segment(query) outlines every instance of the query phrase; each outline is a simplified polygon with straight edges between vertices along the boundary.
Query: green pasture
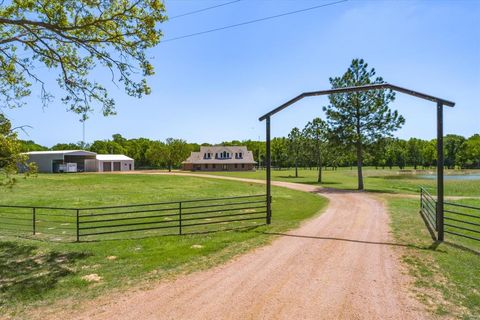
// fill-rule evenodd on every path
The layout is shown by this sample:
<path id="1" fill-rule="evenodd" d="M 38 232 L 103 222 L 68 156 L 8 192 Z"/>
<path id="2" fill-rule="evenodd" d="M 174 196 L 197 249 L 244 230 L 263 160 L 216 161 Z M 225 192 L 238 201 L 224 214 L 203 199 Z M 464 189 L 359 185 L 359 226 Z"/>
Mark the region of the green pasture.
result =
<path id="1" fill-rule="evenodd" d="M 391 225 L 394 235 L 398 243 L 404 245 L 406 249 L 403 253 L 403 260 L 408 266 L 410 272 L 415 278 L 416 295 L 436 314 L 459 319 L 477 319 L 480 314 L 480 254 L 471 250 L 480 250 L 480 243 L 468 239 L 447 234 L 445 236 L 446 243 L 439 244 L 432 239 L 419 213 L 419 200 L 394 197 L 389 197 L 388 202 L 392 218 Z M 480 206 L 480 200 L 463 200 L 454 202 Z"/>
<path id="2" fill-rule="evenodd" d="M 365 189 L 370 192 L 419 194 L 419 185 L 426 187 L 432 194 L 435 194 L 436 184 L 434 179 L 419 178 L 420 174 L 435 173 L 435 169 L 423 171 L 419 174 L 412 174 L 413 170 L 398 171 L 397 169 L 376 169 L 371 167 L 367 167 L 363 169 L 364 177 Z M 353 190 L 357 189 L 357 171 L 355 167 L 353 168 L 339 168 L 336 170 L 323 170 L 323 177 L 321 185 L 325 187 Z M 480 179 L 476 180 L 446 180 L 445 191 L 446 196 L 473 196 L 480 197 Z M 299 169 L 298 179 L 295 176 L 295 169 L 272 170 L 272 179 L 282 181 L 311 184 L 318 184 L 317 180 L 318 170 L 303 169 Z M 204 174 L 221 175 L 246 178 L 259 179 L 265 179 L 265 170 L 257 170 L 259 171 L 237 172 L 194 172 Z M 446 175 L 459 174 L 463 174 L 467 172 L 453 170 L 446 170 Z M 480 173 L 480 170 L 472 170 L 467 173 Z"/>
<path id="3" fill-rule="evenodd" d="M 148 280 L 165 278 L 181 273 L 186 273 L 211 267 L 258 246 L 266 244 L 275 237 L 272 233 L 280 233 L 297 226 L 302 221 L 313 216 L 327 205 L 326 199 L 312 194 L 280 188 L 273 188 L 273 224 L 269 226 L 256 226 L 230 231 L 191 234 L 180 236 L 150 236 L 146 233 L 144 238 L 71 243 L 33 240 L 29 237 L 19 238 L 0 231 L 0 313 L 22 318 L 35 307 L 53 303 L 74 305 L 81 299 L 90 298 L 114 289 L 119 290 L 127 287 L 148 285 Z M 21 180 L 10 190 L 0 190 L 0 204 L 33 205 L 67 207 L 98 206 L 157 202 L 260 194 L 265 193 L 262 185 L 203 178 L 154 175 L 63 174 L 53 175 L 41 175 L 36 178 Z"/>

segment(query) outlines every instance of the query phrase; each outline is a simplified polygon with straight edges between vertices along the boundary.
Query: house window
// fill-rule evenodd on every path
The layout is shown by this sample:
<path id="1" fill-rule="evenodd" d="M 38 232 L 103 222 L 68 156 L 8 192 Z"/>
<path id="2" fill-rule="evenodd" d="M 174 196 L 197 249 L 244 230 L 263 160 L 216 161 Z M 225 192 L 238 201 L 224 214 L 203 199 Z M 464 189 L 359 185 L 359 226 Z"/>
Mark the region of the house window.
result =
<path id="1" fill-rule="evenodd" d="M 242 168 L 245 168 L 245 164 L 242 164 Z"/>
<path id="2" fill-rule="evenodd" d="M 205 166 L 205 169 L 208 169 L 208 164 L 205 164 L 204 168 Z"/>
<path id="3" fill-rule="evenodd" d="M 216 167 L 216 165 L 214 164 L 212 164 L 212 168 L 215 169 Z"/>
<path id="4" fill-rule="evenodd" d="M 239 166 L 236 164 L 234 164 L 234 168 L 237 168 Z"/>
<path id="5" fill-rule="evenodd" d="M 244 156 L 242 155 L 244 154 L 240 153 L 238 155 L 240 159 Z"/>

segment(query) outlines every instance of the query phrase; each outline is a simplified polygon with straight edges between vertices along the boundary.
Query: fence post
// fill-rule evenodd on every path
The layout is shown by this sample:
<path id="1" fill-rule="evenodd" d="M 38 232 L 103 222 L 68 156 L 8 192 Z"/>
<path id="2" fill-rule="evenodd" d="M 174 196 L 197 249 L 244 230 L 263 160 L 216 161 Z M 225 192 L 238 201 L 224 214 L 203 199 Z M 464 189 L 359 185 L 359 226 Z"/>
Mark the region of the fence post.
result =
<path id="1" fill-rule="evenodd" d="M 179 235 L 182 235 L 182 202 L 179 202 Z"/>
<path id="2" fill-rule="evenodd" d="M 270 133 L 271 135 L 270 126 L 270 119 L 269 115 L 266 119 L 266 160 L 265 158 L 266 164 L 266 182 L 267 204 L 267 214 L 266 223 L 267 225 L 271 224 L 271 138 Z"/>
<path id="3" fill-rule="evenodd" d="M 36 209 L 34 206 L 32 209 L 32 232 L 34 236 L 36 233 Z"/>
<path id="4" fill-rule="evenodd" d="M 79 211 L 81 210 L 77 209 L 76 210 L 76 242 L 79 242 L 80 235 L 79 230 Z"/>
<path id="5" fill-rule="evenodd" d="M 444 241 L 444 162 L 443 139 L 443 105 L 440 101 L 437 104 L 437 202 L 436 211 L 437 225 L 438 241 Z"/>
<path id="6" fill-rule="evenodd" d="M 423 212 L 423 188 L 420 188 L 420 211 Z"/>

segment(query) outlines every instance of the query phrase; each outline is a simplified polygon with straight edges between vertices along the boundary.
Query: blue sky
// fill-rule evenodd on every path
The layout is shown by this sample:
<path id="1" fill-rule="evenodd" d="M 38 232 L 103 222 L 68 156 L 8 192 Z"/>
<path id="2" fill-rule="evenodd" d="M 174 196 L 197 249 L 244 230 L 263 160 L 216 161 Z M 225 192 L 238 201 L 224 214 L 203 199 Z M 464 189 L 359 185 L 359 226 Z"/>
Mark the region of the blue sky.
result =
<path id="1" fill-rule="evenodd" d="M 149 51 L 156 69 L 156 75 L 149 79 L 153 93 L 140 100 L 129 97 L 115 86 L 108 85 L 111 96 L 116 99 L 118 115 L 104 118 L 98 111 L 86 122 L 86 140 L 106 139 L 116 132 L 128 138 L 143 137 L 162 140 L 168 137 L 182 138 L 192 142 L 218 142 L 235 139 L 264 139 L 264 123 L 258 122 L 258 117 L 301 92 L 329 88 L 328 77 L 343 74 L 353 58 L 363 58 L 388 82 L 455 101 L 457 107 L 445 110 L 445 132 L 468 136 L 480 132 L 480 104 L 477 97 L 480 91 L 480 1 L 351 1 L 277 19 L 161 44 Z M 166 39 L 236 23 L 305 8 L 333 1 L 303 0 L 245 0 L 216 9 L 168 21 L 162 27 Z M 30 125 L 28 136 L 21 132 L 21 137 L 49 146 L 59 142 L 76 142 L 82 140 L 82 128 L 77 116 L 66 111 L 66 107 L 56 100 L 43 110 L 34 93 L 25 108 L 6 111 L 15 125 Z M 433 103 L 398 94 L 392 106 L 406 117 L 406 125 L 395 134 L 403 139 L 413 136 L 430 139 L 435 136 L 435 107 Z M 325 96 L 302 101 L 272 119 L 272 136 L 287 135 L 293 126 L 303 127 L 306 122 L 317 116 L 325 117 L 320 108 L 328 102 Z M 186 0 L 166 0 L 167 13 L 172 16 L 228 1 Z M 60 97 L 61 93 L 53 84 L 50 88 L 53 94 Z M 46 69 L 38 69 L 49 77 Z M 94 73 L 102 79 L 102 71 Z"/>

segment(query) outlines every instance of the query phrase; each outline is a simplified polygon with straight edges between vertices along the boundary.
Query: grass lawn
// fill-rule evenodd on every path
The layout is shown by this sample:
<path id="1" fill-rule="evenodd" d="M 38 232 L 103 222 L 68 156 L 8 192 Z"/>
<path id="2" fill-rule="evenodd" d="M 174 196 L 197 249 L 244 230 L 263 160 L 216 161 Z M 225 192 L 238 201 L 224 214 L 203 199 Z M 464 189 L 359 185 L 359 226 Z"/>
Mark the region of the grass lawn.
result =
<path id="1" fill-rule="evenodd" d="M 313 216 L 326 206 L 327 200 L 316 195 L 280 188 L 273 188 L 273 222 L 271 226 L 260 226 L 251 229 L 179 236 L 164 236 L 139 239 L 73 243 L 59 243 L 26 239 L 0 235 L 0 314 L 8 313 L 19 317 L 32 307 L 46 305 L 58 300 L 74 305 L 78 299 L 90 298 L 114 289 L 120 289 L 141 284 L 148 285 L 148 280 L 168 277 L 176 274 L 204 269 L 223 262 L 234 256 L 272 241 L 273 236 L 264 234 L 263 231 L 282 232 L 295 227 L 303 220 Z M 92 174 L 68 175 L 40 175 L 36 178 L 22 180 L 11 190 L 0 190 L 0 204 L 64 206 L 94 206 L 112 204 L 141 203 L 258 194 L 264 193 L 264 187 L 260 185 L 220 180 L 189 177 L 150 175 L 108 175 Z M 93 274 L 100 276 L 100 281 L 90 282 L 81 278 Z"/>
<path id="2" fill-rule="evenodd" d="M 462 319 L 479 319 L 480 311 L 480 255 L 464 249 L 445 243 L 438 245 L 431 238 L 418 211 L 418 200 L 396 198 L 390 197 L 389 204 L 392 220 L 391 224 L 394 235 L 399 243 L 408 245 L 404 253 L 403 260 L 409 267 L 410 271 L 416 280 L 417 293 L 421 300 L 427 304 L 436 314 L 451 316 Z M 480 249 L 480 243 L 446 234 L 446 240 L 450 242 Z M 468 200 L 468 204 L 480 206 L 480 201 L 474 201 Z"/>
<path id="3" fill-rule="evenodd" d="M 434 179 L 422 179 L 417 176 L 406 173 L 400 173 L 395 169 L 377 169 L 370 167 L 366 167 L 363 172 L 364 176 L 365 190 L 372 192 L 399 193 L 418 194 L 420 185 L 425 187 L 435 195 L 436 183 Z M 324 170 L 322 186 L 333 188 L 353 190 L 357 188 L 357 173 L 356 168 L 340 168 L 337 170 Z M 458 180 L 450 180 L 446 181 L 445 194 L 451 196 L 475 196 L 480 197 L 480 179 L 464 181 Z M 286 169 L 282 170 L 272 170 L 272 179 L 282 181 L 311 184 L 317 184 L 318 170 L 299 169 L 299 177 L 295 178 L 295 173 L 293 169 Z M 221 175 L 257 179 L 265 179 L 265 170 L 241 172 L 202 172 L 206 174 Z M 455 174 L 459 171 L 451 170 L 446 170 L 446 174 Z M 430 170 L 434 173 L 434 169 Z M 477 174 L 480 170 L 476 170 Z"/>

